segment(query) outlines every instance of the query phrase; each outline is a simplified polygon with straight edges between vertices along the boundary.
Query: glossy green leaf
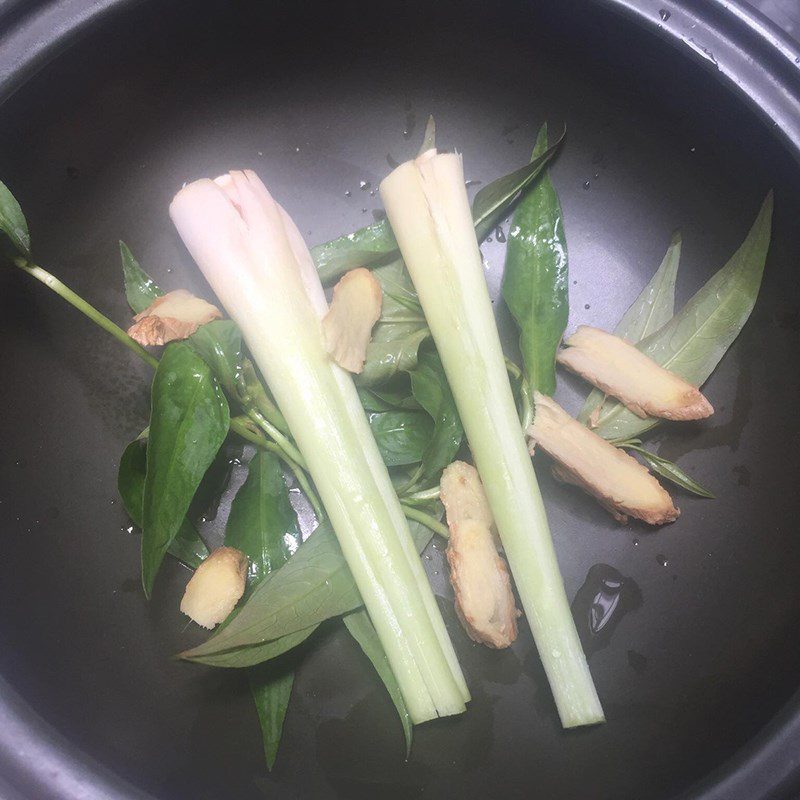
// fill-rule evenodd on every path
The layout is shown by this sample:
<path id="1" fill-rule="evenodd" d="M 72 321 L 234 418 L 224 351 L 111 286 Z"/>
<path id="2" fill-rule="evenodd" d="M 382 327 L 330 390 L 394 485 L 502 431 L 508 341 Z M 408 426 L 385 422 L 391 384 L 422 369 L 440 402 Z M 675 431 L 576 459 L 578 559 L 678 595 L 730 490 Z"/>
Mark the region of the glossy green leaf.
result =
<path id="1" fill-rule="evenodd" d="M 410 753 L 412 741 L 412 723 L 395 676 L 390 666 L 383 647 L 366 610 L 362 608 L 345 615 L 343 619 L 348 631 L 359 645 L 371 662 L 383 683 L 398 713 L 402 726 L 406 744 L 406 756 Z"/>
<path id="2" fill-rule="evenodd" d="M 376 413 L 390 411 L 410 411 L 419 410 L 420 406 L 411 393 L 410 382 L 407 387 L 398 388 L 382 386 L 377 388 L 370 388 L 359 386 L 357 390 L 364 410 L 370 413 Z"/>
<path id="3" fill-rule="evenodd" d="M 569 316 L 568 256 L 561 205 L 548 173 L 544 171 L 536 184 L 525 193 L 515 209 L 509 232 L 502 288 L 503 297 L 520 330 L 520 348 L 530 388 L 551 396 L 556 388 L 555 357 Z M 540 130 L 532 156 L 533 163 L 547 150 L 547 127 L 545 123 Z"/>
<path id="4" fill-rule="evenodd" d="M 142 515 L 142 578 L 145 595 L 150 595 L 155 577 L 164 555 L 177 534 L 200 482 L 226 437 L 230 421 L 228 405 L 221 388 L 205 362 L 184 342 L 174 342 L 166 348 L 155 375 L 152 387 L 150 427 Z"/>
<path id="5" fill-rule="evenodd" d="M 269 452 L 258 450 L 249 463 L 247 477 L 233 500 L 226 528 L 225 544 L 238 549 L 246 555 L 249 561 L 248 580 L 248 594 L 266 576 L 286 563 L 302 542 L 296 515 L 291 505 L 280 462 Z M 293 670 L 284 663 L 265 663 L 248 669 L 248 679 L 261 724 L 265 756 L 268 768 L 272 768 L 279 745 L 285 716 L 289 701 L 294 677 Z"/>
<path id="6" fill-rule="evenodd" d="M 237 384 L 242 368 L 242 336 L 235 323 L 230 319 L 212 320 L 197 329 L 186 341 L 208 365 L 216 378 L 230 397 L 237 397 Z"/>
<path id="7" fill-rule="evenodd" d="M 260 582 L 230 624 L 202 644 L 182 654 L 183 658 L 219 666 L 241 666 L 257 663 L 247 651 L 256 649 L 256 659 L 271 658 L 289 648 L 280 643 L 280 637 L 297 636 L 295 644 L 305 639 L 320 622 L 356 609 L 361 606 L 361 599 L 331 526 L 325 520 L 284 566 L 269 575 Z M 410 523 L 411 533 L 418 551 L 422 551 L 430 540 L 432 534 L 420 524 Z"/>
<path id="8" fill-rule="evenodd" d="M 679 232 L 674 232 L 669 247 L 658 269 L 652 278 L 626 312 L 614 330 L 614 334 L 636 344 L 665 325 L 674 316 L 675 286 L 680 259 L 682 240 Z M 605 395 L 600 389 L 593 389 L 587 398 L 578 416 L 579 421 L 586 423 L 594 411 L 604 403 Z"/>
<path id="9" fill-rule="evenodd" d="M 619 446 L 635 451 L 645 462 L 652 471 L 674 484 L 694 494 L 704 498 L 714 499 L 714 495 L 697 482 L 676 464 L 634 444 L 624 443 Z"/>
<path id="10" fill-rule="evenodd" d="M 434 433 L 434 425 L 429 415 L 421 411 L 389 411 L 369 414 L 370 427 L 385 464 L 390 467 L 420 463 Z"/>
<path id="11" fill-rule="evenodd" d="M 146 437 L 140 437 L 127 445 L 120 460 L 118 475 L 118 490 L 126 511 L 134 524 L 141 528 L 144 487 L 146 471 L 146 461 L 147 441 Z M 168 553 L 192 569 L 196 569 L 210 552 L 189 520 L 184 518 L 175 537 L 169 546 Z"/>
<path id="12" fill-rule="evenodd" d="M 490 183 L 481 189 L 474 198 L 472 206 L 472 215 L 478 241 L 482 240 L 499 222 L 507 213 L 514 202 L 539 175 L 556 153 L 564 137 L 563 132 L 554 145 L 530 161 L 530 163 Z"/>
<path id="13" fill-rule="evenodd" d="M 371 341 L 368 346 L 364 370 L 356 379 L 359 386 L 374 387 L 386 383 L 400 372 L 412 369 L 416 366 L 419 346 L 431 336 L 408 273 L 402 260 L 396 260 L 372 271 L 381 285 L 383 295 L 381 317 L 373 328 Z"/>
<path id="14" fill-rule="evenodd" d="M 289 702 L 294 681 L 294 670 L 287 668 L 280 669 L 270 661 L 251 668 L 247 671 L 250 688 L 254 699 L 260 722 L 266 763 L 269 770 L 273 768 L 281 738 L 284 721 Z"/>
<path id="15" fill-rule="evenodd" d="M 131 252 L 127 245 L 119 240 L 119 246 L 127 301 L 132 310 L 137 314 L 143 311 L 151 305 L 153 301 L 165 293 L 142 268 Z"/>
<path id="16" fill-rule="evenodd" d="M 434 424 L 432 433 L 422 454 L 422 467 L 417 477 L 420 484 L 426 484 L 433 480 L 438 480 L 442 469 L 452 462 L 462 443 L 464 431 L 439 355 L 435 350 L 426 350 L 420 354 L 416 368 L 410 371 L 413 396 L 430 416 Z"/>
<path id="17" fill-rule="evenodd" d="M 733 256 L 686 304 L 668 323 L 638 344 L 639 349 L 662 366 L 683 378 L 694 386 L 701 386 L 710 375 L 746 323 L 757 299 L 770 240 L 773 197 L 771 191 L 765 199 L 758 215 L 745 240 Z M 599 434 L 610 440 L 630 439 L 657 425 L 660 420 L 638 418 L 619 403 L 606 403 L 596 429 Z"/>
<path id="18" fill-rule="evenodd" d="M 252 587 L 272 571 L 282 566 L 298 548 L 302 541 L 296 515 L 291 505 L 281 466 L 276 456 L 264 450 L 258 450 L 249 463 L 247 478 L 237 492 L 231 506 L 226 528 L 225 543 L 245 553 L 249 561 L 248 584 Z"/>
<path id="19" fill-rule="evenodd" d="M 334 282 L 346 272 L 357 267 L 368 267 L 387 262 L 397 257 L 398 246 L 388 221 L 384 219 L 371 225 L 312 248 L 311 253 L 323 284 L 330 284 Z"/>
<path id="20" fill-rule="evenodd" d="M 26 257 L 30 255 L 30 237 L 26 219 L 18 202 L 6 185 L 0 181 L 0 230 L 19 254 Z"/>

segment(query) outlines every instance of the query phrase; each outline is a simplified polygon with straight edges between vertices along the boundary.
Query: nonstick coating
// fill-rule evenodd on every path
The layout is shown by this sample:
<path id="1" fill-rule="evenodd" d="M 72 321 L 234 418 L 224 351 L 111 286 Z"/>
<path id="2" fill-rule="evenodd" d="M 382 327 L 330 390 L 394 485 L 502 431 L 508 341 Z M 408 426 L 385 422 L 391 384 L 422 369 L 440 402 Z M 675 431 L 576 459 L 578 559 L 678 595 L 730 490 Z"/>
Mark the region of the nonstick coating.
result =
<path id="1" fill-rule="evenodd" d="M 609 721 L 596 729 L 562 732 L 527 627 L 509 652 L 474 647 L 447 617 L 475 699 L 464 717 L 419 727 L 409 764 L 391 704 L 358 648 L 333 624 L 315 639 L 299 674 L 276 769 L 266 774 L 257 722 L 243 675 L 179 663 L 169 656 L 203 637 L 177 611 L 187 571 L 168 562 L 149 605 L 138 588 L 138 541 L 117 498 L 115 479 L 120 450 L 148 421 L 148 370 L 43 287 L 12 271 L 0 275 L 0 346 L 2 350 L 0 481 L 0 673 L 43 718 L 101 764 L 157 798 L 514 798 L 646 800 L 677 797 L 738 753 L 791 698 L 800 675 L 798 491 L 799 466 L 797 349 L 800 344 L 800 169 L 771 130 L 716 80 L 712 66 L 685 58 L 653 35 L 604 9 L 580 3 L 182 3 L 161 1 L 124 7 L 97 24 L 4 104 L 0 121 L 0 176 L 16 193 L 28 215 L 36 258 L 123 325 L 129 318 L 122 291 L 116 239 L 123 238 L 163 287 L 207 291 L 168 221 L 167 202 L 184 181 L 236 167 L 254 167 L 314 244 L 369 222 L 381 204 L 372 192 L 390 165 L 416 151 L 427 114 L 436 116 L 441 146 L 463 151 L 468 178 L 486 182 L 526 161 L 540 123 L 567 127 L 567 142 L 551 173 L 563 201 L 570 254 L 571 328 L 582 322 L 611 328 L 660 262 L 675 227 L 685 237 L 678 293 L 683 302 L 738 247 L 770 186 L 775 188 L 774 235 L 760 300 L 747 327 L 706 386 L 717 413 L 707 422 L 664 428 L 659 448 L 717 494 L 715 502 L 675 493 L 684 514 L 663 530 L 618 525 L 592 502 L 539 470 L 567 591 L 573 598 L 594 564 L 612 565 L 638 589 L 635 603 L 589 660 Z M 485 247 L 490 288 L 497 294 L 504 246 L 495 241 Z M 562 374 L 558 397 L 576 411 L 586 387 Z M 431 550 L 428 564 L 438 593 L 448 595 L 441 551 Z M 496 303 L 506 341 L 513 341 L 507 312 Z"/>

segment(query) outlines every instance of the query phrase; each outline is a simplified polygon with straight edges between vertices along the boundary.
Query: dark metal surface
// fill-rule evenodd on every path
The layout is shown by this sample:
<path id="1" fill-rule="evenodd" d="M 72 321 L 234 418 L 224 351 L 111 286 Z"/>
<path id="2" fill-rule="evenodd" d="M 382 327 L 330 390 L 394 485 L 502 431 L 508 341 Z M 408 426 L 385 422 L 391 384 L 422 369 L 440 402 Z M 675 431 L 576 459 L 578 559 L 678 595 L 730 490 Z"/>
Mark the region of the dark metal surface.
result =
<path id="1" fill-rule="evenodd" d="M 789 39 L 766 43 L 749 16 L 722 29 L 722 2 L 674 4 L 662 25 L 659 3 L 471 4 L 323 4 L 199 3 L 136 3 L 109 13 L 111 4 L 42 3 L 28 28 L 20 7 L 0 6 L 7 33 L 0 41 L 0 94 L 21 86 L 0 114 L 0 173 L 28 211 L 37 258 L 121 322 L 127 320 L 115 244 L 122 237 L 166 287 L 204 288 L 167 222 L 166 203 L 183 181 L 238 165 L 256 168 L 314 243 L 362 224 L 380 204 L 359 182 L 376 184 L 395 160 L 414 152 L 426 114 L 435 113 L 444 145 L 463 150 L 469 178 L 485 181 L 526 160 L 539 122 L 567 123 L 569 141 L 553 172 L 564 205 L 572 268 L 572 321 L 611 327 L 657 265 L 675 226 L 685 233 L 679 295 L 684 300 L 737 247 L 769 186 L 776 188 L 775 234 L 761 299 L 745 332 L 707 385 L 718 414 L 708 422 L 665 432 L 660 449 L 714 489 L 716 502 L 677 496 L 684 516 L 658 532 L 616 525 L 583 496 L 542 478 L 568 593 L 574 596 L 593 564 L 608 563 L 637 584 L 642 598 L 589 660 L 610 720 L 602 728 L 561 732 L 528 631 L 509 652 L 493 653 L 471 646 L 455 625 L 452 630 L 476 700 L 465 718 L 421 727 L 408 765 L 392 709 L 356 647 L 332 629 L 319 637 L 298 682 L 276 771 L 267 776 L 246 685 L 238 674 L 178 664 L 168 657 L 194 639 L 176 610 L 187 573 L 170 564 L 149 606 L 138 591 L 138 544 L 116 499 L 115 469 L 122 446 L 146 421 L 147 371 L 56 299 L 18 274 L 0 274 L 0 345 L 2 349 L 0 493 L 4 545 L 0 568 L 0 675 L 58 733 L 52 738 L 9 690 L 0 718 L 0 775 L 26 798 L 137 797 L 112 774 L 158 798 L 365 797 L 538 797 L 588 800 L 696 797 L 750 800 L 790 796 L 799 725 L 792 700 L 800 668 L 797 517 L 800 450 L 794 414 L 800 387 L 795 365 L 799 342 L 800 170 L 789 147 L 798 137 L 796 69 L 785 54 Z M 716 32 L 714 65 L 683 39 L 683 23 Z M 31 78 L 52 52 L 44 18 L 70 48 Z M 585 389 L 563 377 L 558 397 L 575 409 Z M 485 247 L 495 292 L 502 263 L 502 245 Z M 431 553 L 432 579 L 445 592 L 441 553 Z M 75 14 L 94 21 L 74 37 Z M 110 772 L 82 765 L 81 750 Z M 735 74 L 750 54 L 757 68 Z M 779 132 L 758 116 L 779 118 Z"/>

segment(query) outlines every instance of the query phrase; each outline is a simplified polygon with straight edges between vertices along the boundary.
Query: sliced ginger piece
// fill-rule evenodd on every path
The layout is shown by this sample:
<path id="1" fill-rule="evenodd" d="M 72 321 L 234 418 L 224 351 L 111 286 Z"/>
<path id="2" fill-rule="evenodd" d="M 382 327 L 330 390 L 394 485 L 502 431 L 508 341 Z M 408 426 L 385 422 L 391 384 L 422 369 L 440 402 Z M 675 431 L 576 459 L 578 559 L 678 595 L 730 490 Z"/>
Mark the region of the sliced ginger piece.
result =
<path id="1" fill-rule="evenodd" d="M 566 347 L 558 353 L 557 362 L 579 375 L 606 393 L 618 399 L 632 412 L 641 418 L 658 417 L 673 420 L 688 420 L 705 418 L 713 414 L 713 407 L 699 390 L 678 376 L 662 367 L 635 347 L 621 338 L 594 327 L 581 325 L 565 342 Z"/>
<path id="2" fill-rule="evenodd" d="M 248 559 L 239 549 L 223 546 L 215 550 L 201 563 L 188 583 L 180 605 L 180 610 L 200 626 L 211 629 L 226 619 L 243 595 L 245 588 L 248 565 Z"/>
<path id="3" fill-rule="evenodd" d="M 516 607 L 505 560 L 498 554 L 493 535 L 494 522 L 483 487 L 476 469 L 467 463 L 457 461 L 448 466 L 443 472 L 440 485 L 440 497 L 445 507 L 450 536 L 446 553 L 450 569 L 450 578 L 455 594 L 456 611 L 468 635 L 475 641 L 497 649 L 509 647 L 517 637 L 517 618 L 520 614 Z"/>
<path id="4" fill-rule="evenodd" d="M 195 333 L 200 326 L 215 319 L 222 319 L 222 314 L 217 307 L 183 289 L 169 292 L 153 301 L 151 305 L 133 318 L 134 324 L 128 329 L 128 335 L 144 346 L 153 345 L 163 345 L 173 341 L 185 339 Z"/>
<path id="5" fill-rule="evenodd" d="M 534 391 L 535 413 L 534 420 L 527 432 L 530 437 L 530 449 L 539 446 L 558 463 L 553 472 L 560 479 L 579 486 L 593 496 L 620 522 L 626 522 L 628 514 L 655 526 L 674 521 L 681 512 L 674 506 L 670 496 L 644 466 L 630 456 L 575 420 L 550 398 Z"/>
<path id="6" fill-rule="evenodd" d="M 380 317 L 382 300 L 382 293 L 380 284 L 370 271 L 362 267 L 348 271 L 334 287 L 332 301 L 328 312 L 322 320 L 326 349 L 337 364 L 352 373 L 362 372 L 372 329 L 374 325 Z"/>

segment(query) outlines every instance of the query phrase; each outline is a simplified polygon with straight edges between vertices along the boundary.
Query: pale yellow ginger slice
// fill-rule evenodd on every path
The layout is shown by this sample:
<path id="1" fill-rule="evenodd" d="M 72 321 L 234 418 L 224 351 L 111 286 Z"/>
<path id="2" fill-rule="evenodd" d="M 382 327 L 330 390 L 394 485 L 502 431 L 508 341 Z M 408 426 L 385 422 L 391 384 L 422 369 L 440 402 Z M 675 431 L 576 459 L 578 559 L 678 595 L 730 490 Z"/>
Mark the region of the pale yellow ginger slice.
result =
<path id="1" fill-rule="evenodd" d="M 135 316 L 133 320 L 134 324 L 128 329 L 128 335 L 144 346 L 153 345 L 163 345 L 172 341 L 185 339 L 195 333 L 200 326 L 215 319 L 220 319 L 223 315 L 217 307 L 183 289 L 169 292 L 159 297 L 147 308 Z"/>
<path id="2" fill-rule="evenodd" d="M 211 629 L 226 619 L 244 593 L 248 566 L 248 559 L 242 552 L 235 548 L 224 546 L 215 550 L 201 563 L 188 583 L 180 605 L 180 610 L 200 626 Z"/>
<path id="3" fill-rule="evenodd" d="M 539 445 L 557 464 L 553 472 L 558 478 L 581 487 L 595 498 L 619 521 L 626 522 L 628 514 L 655 526 L 674 521 L 681 512 L 674 506 L 670 496 L 642 464 L 575 420 L 550 398 L 534 391 L 535 413 L 534 420 L 527 432 L 530 438 L 530 452 Z"/>
<path id="4" fill-rule="evenodd" d="M 352 373 L 362 372 L 372 329 L 374 325 L 380 317 L 382 300 L 382 293 L 380 284 L 370 271 L 364 268 L 357 268 L 346 273 L 334 288 L 330 308 L 322 321 L 326 349 L 337 364 Z"/>
<path id="5" fill-rule="evenodd" d="M 445 507 L 450 536 L 446 553 L 450 569 L 450 579 L 454 589 L 456 611 L 469 636 L 475 641 L 497 649 L 508 648 L 517 637 L 517 618 L 520 614 L 516 607 L 506 563 L 497 551 L 493 535 L 494 522 L 485 493 L 477 472 L 471 465 L 457 461 L 447 467 L 443 472 L 440 484 L 440 497 Z"/>
<path id="6" fill-rule="evenodd" d="M 705 418 L 713 414 L 713 407 L 699 390 L 673 373 L 663 368 L 635 347 L 621 338 L 597 328 L 581 325 L 565 342 L 566 347 L 557 354 L 557 361 L 606 393 L 618 399 L 632 412 L 641 418 L 658 417 L 673 420 L 688 420 Z"/>

